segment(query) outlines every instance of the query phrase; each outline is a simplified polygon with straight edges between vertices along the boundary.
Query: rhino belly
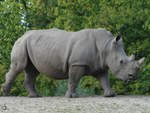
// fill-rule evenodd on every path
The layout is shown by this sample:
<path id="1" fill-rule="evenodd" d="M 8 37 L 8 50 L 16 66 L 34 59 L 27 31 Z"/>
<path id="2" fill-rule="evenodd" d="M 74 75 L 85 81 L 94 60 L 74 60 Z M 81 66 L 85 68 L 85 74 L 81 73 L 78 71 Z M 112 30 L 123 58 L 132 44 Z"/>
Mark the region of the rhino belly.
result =
<path id="1" fill-rule="evenodd" d="M 62 68 L 64 66 L 60 64 L 60 65 L 56 67 L 57 66 L 50 61 L 47 61 L 47 63 L 41 61 L 37 59 L 38 60 L 33 61 L 32 60 L 33 64 L 40 73 L 48 77 L 54 78 L 57 79 L 64 79 L 68 78 L 68 76 L 67 72 L 64 72 Z"/>
<path id="2" fill-rule="evenodd" d="M 68 74 L 63 72 L 62 70 L 55 69 L 49 68 L 49 70 L 47 71 L 43 71 L 43 69 L 39 68 L 40 72 L 44 75 L 48 77 L 50 77 L 56 79 L 67 79 L 68 78 Z"/>

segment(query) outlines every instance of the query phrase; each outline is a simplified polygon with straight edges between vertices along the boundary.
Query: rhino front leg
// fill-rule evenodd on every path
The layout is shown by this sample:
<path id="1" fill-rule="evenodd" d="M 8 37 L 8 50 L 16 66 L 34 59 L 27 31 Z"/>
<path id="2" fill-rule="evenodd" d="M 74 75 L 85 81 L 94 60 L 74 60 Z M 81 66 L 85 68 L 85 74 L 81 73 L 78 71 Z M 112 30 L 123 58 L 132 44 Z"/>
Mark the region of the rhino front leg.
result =
<path id="1" fill-rule="evenodd" d="M 107 97 L 112 97 L 116 96 L 116 93 L 111 89 L 108 77 L 108 72 L 102 72 L 104 73 L 100 73 L 100 75 L 96 76 L 96 77 L 99 81 L 101 85 L 104 90 L 104 96 Z"/>
<path id="2" fill-rule="evenodd" d="M 73 98 L 78 97 L 78 96 L 75 91 L 79 82 L 80 78 L 86 73 L 84 73 L 85 71 L 85 67 L 83 66 L 72 66 L 69 71 L 69 75 L 68 86 L 68 91 L 67 91 L 65 96 L 69 98 Z"/>

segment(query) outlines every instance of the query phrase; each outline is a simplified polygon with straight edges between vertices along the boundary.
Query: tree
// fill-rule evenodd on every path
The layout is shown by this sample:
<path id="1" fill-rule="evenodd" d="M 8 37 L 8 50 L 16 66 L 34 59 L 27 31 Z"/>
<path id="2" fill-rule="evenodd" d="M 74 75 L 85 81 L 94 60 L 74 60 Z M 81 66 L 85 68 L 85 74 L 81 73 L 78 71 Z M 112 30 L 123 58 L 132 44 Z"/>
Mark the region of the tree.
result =
<path id="1" fill-rule="evenodd" d="M 47 29 L 56 27 L 57 28 L 64 29 L 68 31 L 76 31 L 87 28 L 96 28 L 101 27 L 106 29 L 112 32 L 114 36 L 119 33 L 122 34 L 125 48 L 128 54 L 128 55 L 135 54 L 137 59 L 146 56 L 146 61 L 142 68 L 141 73 L 142 75 L 138 81 L 128 86 L 111 76 L 111 83 L 113 83 L 113 88 L 120 94 L 150 94 L 149 70 L 150 54 L 150 38 L 149 39 L 150 33 L 150 1 L 140 0 L 78 0 L 13 0 L 1 0 L 0 3 L 0 75 L 4 75 L 4 74 L 9 67 L 10 61 L 10 53 L 13 45 L 17 39 L 23 35 L 26 31 L 36 29 Z M 43 82 L 38 79 L 37 83 L 47 84 L 45 90 L 41 92 L 47 95 L 54 95 L 54 91 L 52 91 L 56 86 L 57 82 L 51 79 L 42 78 Z M 93 91 L 97 94 L 101 94 L 102 90 L 99 91 L 100 87 L 98 87 L 95 83 L 90 81 L 95 81 L 94 79 L 88 78 L 84 78 L 81 83 L 82 88 L 89 88 L 88 84 L 92 85 Z M 13 92 L 14 95 L 20 94 L 25 95 L 23 90 L 20 87 L 20 81 L 23 81 L 23 77 L 20 77 L 16 83 L 16 85 L 21 89 L 14 89 Z M 4 80 L 4 76 L 0 80 L 1 84 Z M 41 90 L 42 86 L 38 85 L 37 88 Z M 48 88 L 50 88 L 52 93 L 48 92 Z"/>

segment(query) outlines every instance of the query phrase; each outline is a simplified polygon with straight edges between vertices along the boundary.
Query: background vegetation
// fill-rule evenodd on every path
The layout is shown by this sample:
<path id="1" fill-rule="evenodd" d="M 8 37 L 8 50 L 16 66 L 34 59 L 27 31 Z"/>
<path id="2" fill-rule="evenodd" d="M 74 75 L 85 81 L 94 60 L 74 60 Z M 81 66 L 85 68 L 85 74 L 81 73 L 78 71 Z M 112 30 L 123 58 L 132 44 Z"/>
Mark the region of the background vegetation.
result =
<path id="1" fill-rule="evenodd" d="M 139 94 L 150 95 L 150 48 L 150 0 L 1 0 L 0 3 L 0 84 L 4 83 L 4 77 L 9 68 L 10 60 L 10 53 L 13 45 L 15 41 L 27 31 L 34 29 L 47 29 L 56 27 L 57 28 L 64 29 L 68 31 L 76 31 L 87 28 L 97 28 L 101 27 L 106 29 L 112 32 L 114 36 L 118 33 L 122 33 L 123 37 L 125 49 L 128 55 L 135 54 L 137 59 L 138 59 L 144 56 L 147 58 L 141 70 L 140 74 L 140 78 L 134 83 L 129 85 L 117 79 L 110 73 L 110 81 L 113 89 L 119 94 Z M 67 80 L 57 81 L 52 79 L 48 79 L 43 76 L 38 76 L 36 84 L 37 90 L 44 95 L 49 96 L 60 95 L 64 95 L 67 88 Z M 80 84 L 77 90 L 79 94 L 84 96 L 89 95 L 99 95 L 103 93 L 102 89 L 98 82 L 94 78 L 90 77 L 84 77 L 80 82 Z M 13 84 L 11 95 L 27 95 L 27 92 L 23 89 L 22 84 L 24 77 L 23 72 Z M 0 90 L 0 96 L 2 93 Z"/>

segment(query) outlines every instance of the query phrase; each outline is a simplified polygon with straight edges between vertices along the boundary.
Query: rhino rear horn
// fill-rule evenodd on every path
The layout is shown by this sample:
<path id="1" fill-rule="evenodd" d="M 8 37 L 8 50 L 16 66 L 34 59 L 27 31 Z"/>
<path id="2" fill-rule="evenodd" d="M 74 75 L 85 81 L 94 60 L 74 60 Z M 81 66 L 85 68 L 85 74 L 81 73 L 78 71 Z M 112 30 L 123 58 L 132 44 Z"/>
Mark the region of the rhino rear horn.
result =
<path id="1" fill-rule="evenodd" d="M 133 55 L 129 56 L 129 60 L 132 61 L 136 60 L 135 59 L 135 55 L 131 54 Z"/>
<path id="2" fill-rule="evenodd" d="M 145 58 L 144 56 L 143 58 L 141 58 L 138 62 L 139 67 L 141 67 L 144 62 Z"/>

